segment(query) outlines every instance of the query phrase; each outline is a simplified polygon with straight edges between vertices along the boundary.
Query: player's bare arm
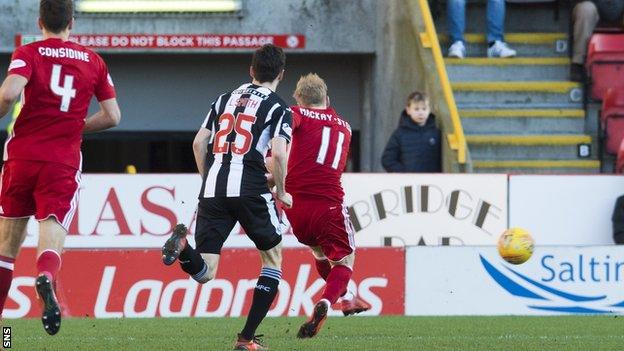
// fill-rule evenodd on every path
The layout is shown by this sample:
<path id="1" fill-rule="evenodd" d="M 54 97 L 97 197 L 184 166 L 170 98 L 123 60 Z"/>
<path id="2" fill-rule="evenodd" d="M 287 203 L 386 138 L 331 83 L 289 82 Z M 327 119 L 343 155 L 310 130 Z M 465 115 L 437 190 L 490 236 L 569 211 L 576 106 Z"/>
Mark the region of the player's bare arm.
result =
<path id="1" fill-rule="evenodd" d="M 279 200 L 288 208 L 292 207 L 292 198 L 290 194 L 285 191 L 285 179 L 288 156 L 287 151 L 287 142 L 285 138 L 281 137 L 276 137 L 272 139 L 272 154 L 273 164 L 272 171 L 273 177 L 276 187 L 276 193 Z"/>
<path id="2" fill-rule="evenodd" d="M 193 151 L 198 171 L 202 177 L 204 172 L 206 152 L 207 152 L 207 147 L 211 134 L 211 130 L 204 128 L 200 128 L 194 139 L 193 144 Z"/>
<path id="3" fill-rule="evenodd" d="M 100 102 L 100 111 L 87 118 L 83 129 L 83 133 L 90 133 L 105 130 L 116 126 L 120 123 L 121 113 L 116 99 L 114 98 Z"/>
<path id="4" fill-rule="evenodd" d="M 28 82 L 26 78 L 20 75 L 14 74 L 10 74 L 4 81 L 0 89 L 0 118 L 4 117 L 9 111 L 11 107 L 20 95 L 24 88 Z"/>

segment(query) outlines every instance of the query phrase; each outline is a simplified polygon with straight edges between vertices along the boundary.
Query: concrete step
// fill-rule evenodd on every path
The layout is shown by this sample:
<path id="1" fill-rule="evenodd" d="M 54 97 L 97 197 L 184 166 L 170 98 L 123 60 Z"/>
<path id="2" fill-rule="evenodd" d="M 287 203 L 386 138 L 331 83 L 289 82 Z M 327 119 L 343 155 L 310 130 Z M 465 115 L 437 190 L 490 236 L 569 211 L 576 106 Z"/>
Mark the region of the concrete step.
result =
<path id="1" fill-rule="evenodd" d="M 565 57 L 541 57 L 537 58 L 519 57 L 514 58 L 466 58 L 462 59 L 454 58 L 449 58 L 445 59 L 446 67 L 450 80 L 455 82 L 462 81 L 540 81 L 546 80 L 553 81 L 564 81 L 569 79 L 569 71 L 570 59 Z"/>
<path id="2" fill-rule="evenodd" d="M 485 160 L 477 160 L 473 161 L 473 168 L 476 173 L 518 173 L 541 174 L 595 174 L 600 173 L 600 162 L 596 160 L 542 160 L 536 159 L 534 160 L 497 160 L 493 161 Z"/>
<path id="3" fill-rule="evenodd" d="M 456 102 L 460 108 L 466 108 L 481 104 L 489 107 L 505 105 L 522 106 L 526 108 L 558 107 L 579 108 L 582 104 L 582 89 L 580 84 L 575 82 L 561 81 L 537 81 L 529 82 L 515 81 L 511 82 L 501 81 L 470 81 L 468 82 L 455 82 L 451 83 Z"/>
<path id="4" fill-rule="evenodd" d="M 568 42 L 567 33 L 506 33 L 505 38 L 506 42 L 517 51 L 517 57 L 567 57 L 568 53 Z M 467 57 L 483 57 L 487 56 L 487 46 L 485 34 L 471 33 L 466 33 L 464 36 L 467 52 Z M 448 38 L 445 34 L 438 35 L 443 54 L 446 54 L 449 45 Z"/>
<path id="5" fill-rule="evenodd" d="M 540 134 L 529 135 L 513 134 L 483 134 L 479 135 L 469 134 L 466 137 L 470 149 L 471 157 L 475 160 L 486 160 L 490 161 L 499 160 L 555 159 L 564 160 L 573 160 L 578 159 L 578 144 L 591 144 L 592 138 L 589 136 L 581 134 L 554 134 L 550 135 Z"/>
<path id="6" fill-rule="evenodd" d="M 460 110 L 459 113 L 462 120 L 463 129 L 466 134 L 473 134 L 502 133 L 515 134 L 566 133 L 570 134 L 581 133 L 584 131 L 585 123 L 585 111 L 581 109 L 491 109 L 487 110 L 477 109 L 471 110 Z"/>

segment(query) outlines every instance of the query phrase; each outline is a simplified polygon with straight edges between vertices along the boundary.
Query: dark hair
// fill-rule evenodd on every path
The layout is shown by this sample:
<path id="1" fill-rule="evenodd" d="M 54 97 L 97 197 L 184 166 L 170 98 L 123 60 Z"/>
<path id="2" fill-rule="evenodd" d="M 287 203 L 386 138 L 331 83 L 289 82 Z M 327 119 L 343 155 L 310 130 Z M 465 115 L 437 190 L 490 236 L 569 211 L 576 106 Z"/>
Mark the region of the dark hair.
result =
<path id="1" fill-rule="evenodd" d="M 261 83 L 274 81 L 278 76 L 285 66 L 286 57 L 282 49 L 271 44 L 266 44 L 254 52 L 251 65 L 253 70 L 254 78 Z"/>
<path id="2" fill-rule="evenodd" d="M 407 105 L 408 105 L 413 102 L 428 102 L 428 97 L 426 93 L 418 91 L 414 91 L 408 96 L 407 101 Z"/>
<path id="3" fill-rule="evenodd" d="M 40 11 L 39 15 L 43 25 L 46 30 L 53 33 L 58 34 L 67 28 L 71 22 L 73 17 L 73 0 L 40 0 Z"/>

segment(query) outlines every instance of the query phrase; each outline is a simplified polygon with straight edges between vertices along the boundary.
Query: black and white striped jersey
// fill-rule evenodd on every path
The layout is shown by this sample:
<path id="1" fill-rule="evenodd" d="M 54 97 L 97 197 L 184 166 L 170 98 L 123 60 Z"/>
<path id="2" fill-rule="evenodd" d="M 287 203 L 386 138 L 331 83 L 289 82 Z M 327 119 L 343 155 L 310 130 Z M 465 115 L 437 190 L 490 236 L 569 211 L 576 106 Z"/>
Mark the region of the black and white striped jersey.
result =
<path id="1" fill-rule="evenodd" d="M 213 104 L 202 126 L 211 131 L 206 158 L 203 181 L 199 198 L 254 196 L 269 193 L 266 177 L 265 157 L 270 147 L 270 141 L 276 137 L 283 137 L 290 143 L 292 117 L 290 108 L 279 96 L 268 88 L 252 84 L 245 84 L 230 93 L 221 95 Z"/>

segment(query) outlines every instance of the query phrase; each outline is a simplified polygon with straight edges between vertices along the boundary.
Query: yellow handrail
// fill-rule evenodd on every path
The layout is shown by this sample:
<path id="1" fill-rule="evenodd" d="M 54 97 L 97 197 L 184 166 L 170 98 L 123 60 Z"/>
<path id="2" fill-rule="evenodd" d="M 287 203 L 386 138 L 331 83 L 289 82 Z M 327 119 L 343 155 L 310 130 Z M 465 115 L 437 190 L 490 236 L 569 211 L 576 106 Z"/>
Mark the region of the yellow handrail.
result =
<path id="1" fill-rule="evenodd" d="M 437 73 L 442 87 L 444 98 L 448 106 L 453 127 L 453 133 L 447 135 L 451 149 L 457 150 L 458 156 L 458 163 L 462 164 L 466 164 L 466 140 L 456 104 L 447 73 L 431 14 L 427 0 L 417 0 L 423 17 L 425 28 L 425 33 L 420 33 L 420 38 L 423 46 L 431 48 Z"/>

